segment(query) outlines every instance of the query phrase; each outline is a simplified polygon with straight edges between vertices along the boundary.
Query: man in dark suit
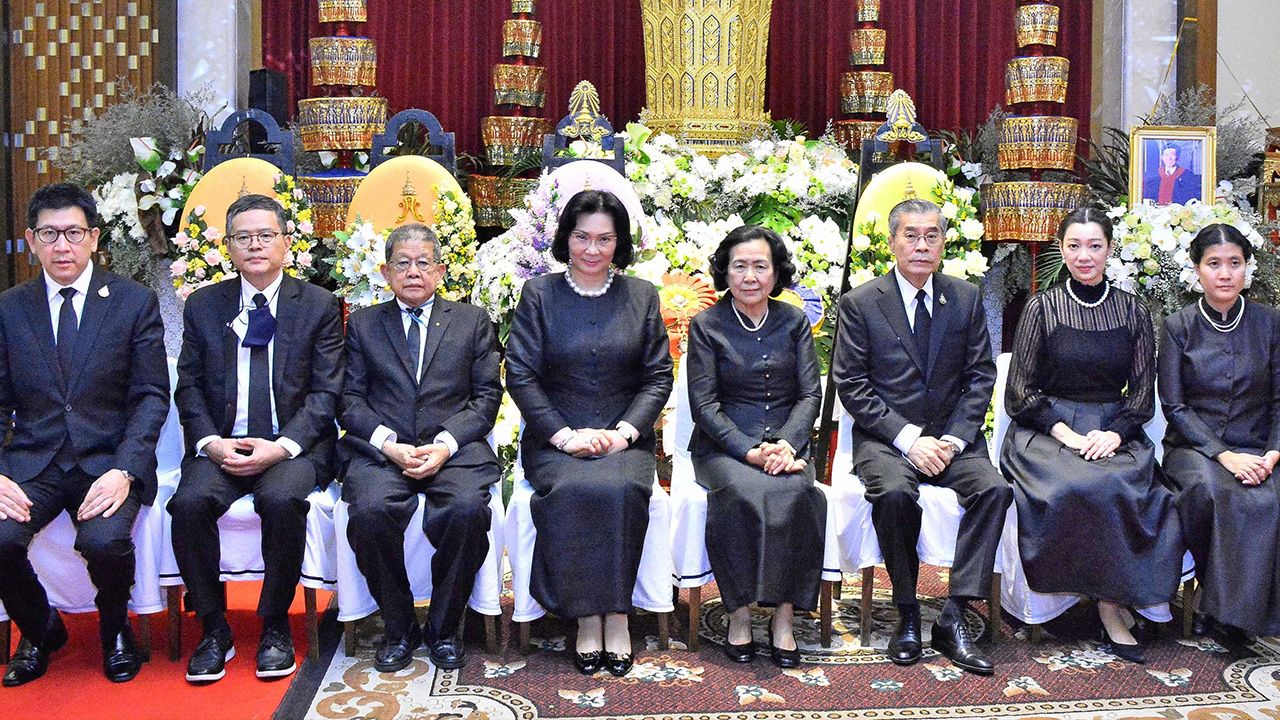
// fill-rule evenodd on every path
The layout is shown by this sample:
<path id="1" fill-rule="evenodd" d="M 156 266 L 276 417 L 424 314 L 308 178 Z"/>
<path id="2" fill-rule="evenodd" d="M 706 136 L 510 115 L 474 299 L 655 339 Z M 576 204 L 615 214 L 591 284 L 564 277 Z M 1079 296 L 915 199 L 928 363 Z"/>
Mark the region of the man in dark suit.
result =
<path id="1" fill-rule="evenodd" d="M 136 677 L 141 661 L 128 623 L 127 604 L 136 569 L 131 530 L 141 505 L 155 501 L 155 446 L 168 411 L 169 388 L 161 319 L 155 292 L 90 264 L 99 239 L 98 212 L 89 192 L 70 184 L 54 184 L 37 189 L 28 206 L 26 241 L 43 266 L 39 276 L 0 295 L 0 410 L 12 435 L 7 447 L 0 447 L 0 599 L 22 633 L 22 642 L 3 679 L 4 686 L 21 685 L 45 674 L 50 654 L 67 642 L 67 632 L 28 560 L 27 549 L 34 535 L 66 509 L 76 527 L 75 549 L 83 555 L 96 588 L 106 677 L 120 683 Z"/>
<path id="2" fill-rule="evenodd" d="M 920 612 L 915 593 L 919 561 L 916 550 L 920 530 L 919 483 L 924 482 L 955 490 L 964 509 L 950 581 L 950 596 L 932 630 L 932 646 L 965 670 L 991 675 L 993 667 L 974 642 L 963 619 L 967 600 L 987 596 L 998 542 L 1012 492 L 990 462 L 982 429 L 996 375 L 979 291 L 973 284 L 937 273 L 946 236 L 946 221 L 932 202 L 912 199 L 899 204 L 890 214 L 891 247 L 897 260 L 894 271 L 845 293 L 840 302 L 839 339 L 834 358 L 834 374 L 840 400 L 853 419 L 853 471 L 863 481 L 899 613 L 899 624 L 888 649 L 891 661 L 907 666 L 921 658 Z"/>
<path id="3" fill-rule="evenodd" d="M 382 610 L 386 635 L 375 657 L 375 668 L 386 673 L 405 668 L 425 635 L 432 662 L 438 667 L 455 670 L 466 663 L 458 628 L 476 575 L 487 554 L 490 521 L 489 491 L 501 474 L 497 459 L 486 438 L 495 423 L 502 393 L 496 340 L 489 320 L 483 309 L 434 297 L 445 270 L 438 237 L 425 225 L 409 224 L 396 229 L 388 236 L 383 274 L 397 298 L 356 312 L 349 317 L 341 423 L 346 432 L 340 449 L 345 463 L 343 494 L 350 507 L 348 535 L 359 566 Z M 403 551 L 404 533 L 416 508 L 419 491 L 427 496 L 423 530 L 436 550 L 432 560 L 432 600 L 423 631 L 417 625 Z"/>
<path id="4" fill-rule="evenodd" d="M 241 276 L 195 291 L 185 303 L 183 340 L 175 396 L 188 447 L 182 466 L 182 480 L 167 508 L 173 517 L 173 542 L 176 560 L 205 634 L 189 661 L 186 678 L 193 683 L 219 680 L 234 650 L 219 578 L 220 545 L 217 521 L 236 499 L 251 492 L 262 523 L 264 579 L 257 611 L 263 622 L 257 657 L 257 675 L 261 678 L 283 677 L 296 669 L 287 613 L 300 578 L 310 491 L 332 480 L 336 412 L 342 372 L 342 331 L 337 298 L 322 289 L 282 274 L 288 243 L 284 211 L 272 197 L 246 194 L 227 208 L 227 239 L 231 259 Z"/>
<path id="5" fill-rule="evenodd" d="M 1181 147 L 1177 144 L 1169 144 L 1161 149 L 1159 166 L 1155 170 L 1144 177 L 1143 188 L 1143 199 L 1153 201 L 1158 205 L 1166 205 L 1172 203 L 1185 204 L 1194 199 L 1201 199 L 1202 187 L 1202 178 L 1188 167 L 1181 164 Z"/>

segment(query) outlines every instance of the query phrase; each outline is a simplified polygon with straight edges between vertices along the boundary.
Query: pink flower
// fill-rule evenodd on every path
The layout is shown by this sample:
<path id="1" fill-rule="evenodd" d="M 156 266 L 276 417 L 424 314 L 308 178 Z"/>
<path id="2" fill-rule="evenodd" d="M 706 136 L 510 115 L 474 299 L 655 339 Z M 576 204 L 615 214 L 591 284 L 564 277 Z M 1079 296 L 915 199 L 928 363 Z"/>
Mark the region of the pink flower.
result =
<path id="1" fill-rule="evenodd" d="M 301 267 L 306 268 L 312 267 L 313 258 L 310 252 L 301 252 L 296 255 L 295 260 L 296 264 Z"/>
<path id="2" fill-rule="evenodd" d="M 208 251 L 203 255 L 203 258 L 206 263 L 211 266 L 219 266 L 222 262 L 222 256 L 221 251 L 215 248 Z"/>
<path id="3" fill-rule="evenodd" d="M 176 296 L 184 302 L 195 289 L 189 284 L 184 284 L 184 285 L 176 289 Z"/>
<path id="4" fill-rule="evenodd" d="M 187 236 L 185 232 L 179 232 L 173 239 L 175 246 L 180 250 L 187 250 L 191 239 Z"/>
<path id="5" fill-rule="evenodd" d="M 309 221 L 303 221 L 298 224 L 297 229 L 301 234 L 310 235 L 313 233 L 314 229 L 313 223 Z"/>
<path id="6" fill-rule="evenodd" d="M 182 276 L 186 271 L 188 267 L 188 264 L 186 260 L 179 259 L 173 262 L 170 268 L 170 272 L 172 276 L 177 277 Z"/>
<path id="7" fill-rule="evenodd" d="M 211 241 L 216 241 L 223 237 L 224 233 L 216 227 L 210 226 L 205 231 L 205 237 Z"/>

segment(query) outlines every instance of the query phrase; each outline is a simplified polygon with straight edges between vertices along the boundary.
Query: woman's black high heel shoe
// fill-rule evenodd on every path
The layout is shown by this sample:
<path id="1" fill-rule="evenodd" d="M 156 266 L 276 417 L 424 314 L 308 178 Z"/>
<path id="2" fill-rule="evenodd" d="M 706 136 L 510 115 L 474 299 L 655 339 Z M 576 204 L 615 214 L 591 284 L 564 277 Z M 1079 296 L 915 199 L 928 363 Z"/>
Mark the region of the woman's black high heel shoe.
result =
<path id="1" fill-rule="evenodd" d="M 799 667 L 801 663 L 799 648 L 788 650 L 783 649 L 774 644 L 773 638 L 772 621 L 769 626 L 769 638 L 771 658 L 772 662 L 780 668 L 787 669 Z"/>
<path id="2" fill-rule="evenodd" d="M 604 666 L 604 653 L 600 650 L 585 653 L 577 652 L 574 653 L 574 665 L 578 672 L 588 676 L 593 675 L 600 671 Z"/>
<path id="3" fill-rule="evenodd" d="M 605 667 L 609 673 L 617 677 L 623 677 L 627 675 L 632 667 L 634 659 L 632 653 L 616 653 L 608 651 L 604 651 L 603 655 Z"/>
<path id="4" fill-rule="evenodd" d="M 1145 655 L 1142 647 L 1139 643 L 1130 644 L 1118 643 L 1111 639 L 1104 625 L 1100 630 L 1099 639 L 1103 646 L 1108 649 L 1110 653 L 1126 661 L 1137 664 L 1145 664 Z"/>

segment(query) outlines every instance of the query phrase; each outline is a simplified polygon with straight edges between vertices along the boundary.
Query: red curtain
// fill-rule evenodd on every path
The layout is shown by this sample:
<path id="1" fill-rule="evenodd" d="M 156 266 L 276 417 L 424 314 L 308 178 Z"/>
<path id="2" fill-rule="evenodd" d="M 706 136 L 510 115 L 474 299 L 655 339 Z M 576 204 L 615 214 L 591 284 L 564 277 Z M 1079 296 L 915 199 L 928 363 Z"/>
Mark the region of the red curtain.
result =
<path id="1" fill-rule="evenodd" d="M 501 59 L 501 23 L 509 16 L 510 0 L 373 0 L 368 3 L 369 23 L 355 27 L 378 42 L 378 93 L 388 97 L 391 113 L 414 106 L 432 111 L 457 138 L 459 151 L 481 155 L 480 118 L 495 113 L 490 72 Z M 922 122 L 931 129 L 976 129 L 1004 99 L 1004 64 L 1015 55 L 1014 24 L 1015 0 L 882 0 L 882 22 L 888 33 L 887 63 L 898 85 L 913 95 Z M 645 102 L 644 57 L 639 0 L 541 0 L 536 16 L 543 24 L 542 54 L 536 62 L 548 68 L 547 107 L 533 113 L 558 120 L 566 114 L 569 93 L 580 79 L 591 80 L 601 93 L 602 111 L 618 128 L 637 118 Z M 768 107 L 775 119 L 790 118 L 804 122 L 816 135 L 830 119 L 839 118 L 839 75 L 848 69 L 848 32 L 854 25 L 854 0 L 774 0 L 770 37 Z M 291 112 L 297 99 L 323 94 L 310 84 L 307 38 L 332 32 L 319 26 L 315 0 L 262 0 L 264 66 L 286 74 Z M 1069 95 L 1063 114 L 1077 117 L 1086 138 L 1091 110 L 1092 12 L 1090 0 L 1060 0 L 1061 18 L 1058 52 L 1071 60 Z"/>

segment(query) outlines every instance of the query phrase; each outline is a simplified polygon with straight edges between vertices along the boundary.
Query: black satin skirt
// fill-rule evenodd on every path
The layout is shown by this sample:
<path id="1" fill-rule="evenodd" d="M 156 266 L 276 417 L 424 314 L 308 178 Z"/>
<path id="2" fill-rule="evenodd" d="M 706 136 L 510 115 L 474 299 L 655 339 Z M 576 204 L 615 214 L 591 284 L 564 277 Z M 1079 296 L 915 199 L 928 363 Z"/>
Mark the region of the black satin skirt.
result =
<path id="1" fill-rule="evenodd" d="M 1175 595 L 1180 580 L 1183 546 L 1173 495 L 1155 477 L 1154 448 L 1145 436 L 1122 444 L 1113 457 L 1088 462 L 1049 435 L 1013 423 L 1001 449 L 1002 472 L 1012 482 L 1017 509 L 1019 550 L 1030 589 L 1043 593 L 1074 593 L 1125 605 L 1144 606 L 1167 602 Z M 1121 408 L 1121 403 L 1088 403 L 1052 400 L 1071 428 L 1082 434 L 1104 427 Z"/>
<path id="2" fill-rule="evenodd" d="M 1280 468 L 1262 485 L 1245 486 L 1217 462 L 1192 449 L 1167 445 L 1163 466 L 1167 480 L 1177 489 L 1176 502 L 1184 536 L 1196 562 L 1196 575 L 1200 586 L 1199 609 L 1218 620 L 1258 636 L 1280 635 L 1280 559 L 1277 555 L 1280 544 Z M 1259 449 L 1236 449 L 1253 454 L 1263 454 Z"/>
<path id="3" fill-rule="evenodd" d="M 652 440 L 600 459 L 579 459 L 549 447 L 523 447 L 522 461 L 527 478 L 534 490 L 530 505 L 532 520 L 537 531 L 530 582 L 530 593 L 549 613 L 567 619 L 610 613 L 629 613 L 649 519 L 649 505 L 656 465 Z"/>
<path id="4" fill-rule="evenodd" d="M 692 457 L 696 481 L 708 490 L 707 505 L 706 542 L 708 557 L 726 611 L 732 612 L 753 602 L 769 608 L 782 603 L 792 603 L 797 610 L 815 610 L 821 581 L 827 507 L 824 494 L 815 486 L 812 463 L 802 472 L 773 476 L 756 467 L 720 452 Z"/>

